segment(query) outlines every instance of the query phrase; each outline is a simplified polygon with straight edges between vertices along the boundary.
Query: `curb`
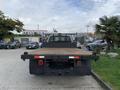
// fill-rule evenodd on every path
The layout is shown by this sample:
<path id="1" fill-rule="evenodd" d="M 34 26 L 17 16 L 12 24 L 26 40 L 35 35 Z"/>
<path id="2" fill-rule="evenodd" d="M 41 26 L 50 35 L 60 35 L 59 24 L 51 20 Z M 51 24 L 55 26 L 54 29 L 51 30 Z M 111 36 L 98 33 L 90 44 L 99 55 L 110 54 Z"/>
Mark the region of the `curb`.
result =
<path id="1" fill-rule="evenodd" d="M 91 75 L 95 78 L 93 79 L 97 79 L 95 80 L 106 90 L 114 90 L 105 82 L 93 71 L 91 71 Z"/>

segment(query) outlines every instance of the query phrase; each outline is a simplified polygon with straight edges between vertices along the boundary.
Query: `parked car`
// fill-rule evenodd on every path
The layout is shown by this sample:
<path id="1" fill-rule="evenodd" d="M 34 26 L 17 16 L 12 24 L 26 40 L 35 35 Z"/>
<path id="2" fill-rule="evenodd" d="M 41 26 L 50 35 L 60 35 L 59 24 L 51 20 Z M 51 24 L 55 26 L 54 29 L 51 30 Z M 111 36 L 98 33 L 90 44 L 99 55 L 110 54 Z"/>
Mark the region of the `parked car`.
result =
<path id="1" fill-rule="evenodd" d="M 6 44 L 6 43 L 2 41 L 1 43 L 0 41 L 0 49 L 4 49 Z"/>
<path id="2" fill-rule="evenodd" d="M 81 50 L 81 43 L 79 42 L 77 42 L 77 48 L 80 48 Z"/>
<path id="3" fill-rule="evenodd" d="M 21 44 L 22 47 L 26 47 L 29 43 L 29 41 L 22 41 Z"/>
<path id="4" fill-rule="evenodd" d="M 26 45 L 26 49 L 35 49 L 39 48 L 39 43 L 37 42 L 29 42 L 27 46 Z"/>
<path id="5" fill-rule="evenodd" d="M 11 41 L 13 42 L 9 42 L 5 45 L 5 49 L 11 49 L 20 48 L 21 47 L 21 43 L 18 41 Z"/>
<path id="6" fill-rule="evenodd" d="M 42 49 L 43 43 L 41 42 L 39 42 L 39 47 L 41 47 Z"/>
<path id="7" fill-rule="evenodd" d="M 104 40 L 96 40 L 91 43 L 88 43 L 86 46 L 87 49 L 91 51 L 92 51 L 97 47 L 101 47 L 99 48 L 103 49 L 107 46 L 107 42 Z"/>

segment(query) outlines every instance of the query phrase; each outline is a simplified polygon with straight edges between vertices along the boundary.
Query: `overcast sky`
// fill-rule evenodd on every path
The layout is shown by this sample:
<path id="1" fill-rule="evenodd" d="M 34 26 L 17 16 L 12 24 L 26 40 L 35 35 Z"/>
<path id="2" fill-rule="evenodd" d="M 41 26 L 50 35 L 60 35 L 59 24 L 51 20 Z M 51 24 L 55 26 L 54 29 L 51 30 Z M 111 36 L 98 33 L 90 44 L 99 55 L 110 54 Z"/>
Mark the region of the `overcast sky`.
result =
<path id="1" fill-rule="evenodd" d="M 46 30 L 51 30 L 51 32 L 53 28 L 55 28 L 60 32 L 86 32 L 87 30 L 86 26 L 89 24 L 91 26 L 87 29 L 89 29 L 89 31 L 93 31 L 93 25 L 98 22 L 99 17 L 101 17 L 105 15 L 109 16 L 114 15 L 120 15 L 120 0 L 0 0 L 0 10 L 2 10 L 5 14 L 6 15 L 13 18 L 20 19 L 25 24 L 25 28 L 28 29 L 37 29 L 39 23 L 39 29 Z"/>

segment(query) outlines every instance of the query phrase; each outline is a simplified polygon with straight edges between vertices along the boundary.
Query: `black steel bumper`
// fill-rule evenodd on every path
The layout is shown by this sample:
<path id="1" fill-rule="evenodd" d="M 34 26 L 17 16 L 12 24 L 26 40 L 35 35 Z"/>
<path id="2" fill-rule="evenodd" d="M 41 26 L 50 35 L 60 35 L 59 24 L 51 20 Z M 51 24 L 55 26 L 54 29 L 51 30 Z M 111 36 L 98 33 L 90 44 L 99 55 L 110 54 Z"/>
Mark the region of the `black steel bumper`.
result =
<path id="1" fill-rule="evenodd" d="M 95 60 L 95 61 L 99 59 L 99 55 L 98 55 L 95 53 L 94 53 L 90 56 L 80 56 L 80 59 L 83 60 Z M 47 55 L 47 58 L 45 59 L 59 59 L 57 58 L 62 59 L 68 59 L 69 56 L 74 56 L 72 55 L 60 55 L 62 56 L 58 55 L 60 56 L 56 55 Z M 24 61 L 30 59 L 28 60 L 33 60 L 34 59 L 34 55 L 27 54 L 29 53 L 27 52 L 23 52 L 25 53 L 21 55 L 21 59 L 24 60 Z M 45 56 L 44 54 L 43 56 Z"/>

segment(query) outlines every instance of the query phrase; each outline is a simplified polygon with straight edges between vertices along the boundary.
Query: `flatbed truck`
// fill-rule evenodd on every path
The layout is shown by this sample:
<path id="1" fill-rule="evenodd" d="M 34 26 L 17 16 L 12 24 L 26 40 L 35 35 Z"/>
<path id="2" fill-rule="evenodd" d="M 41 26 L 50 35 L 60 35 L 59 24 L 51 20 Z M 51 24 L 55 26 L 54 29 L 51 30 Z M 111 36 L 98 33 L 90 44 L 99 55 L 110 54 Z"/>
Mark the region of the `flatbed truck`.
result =
<path id="1" fill-rule="evenodd" d="M 43 43 L 42 48 L 35 50 L 31 52 L 23 52 L 25 53 L 21 55 L 21 59 L 25 60 L 28 59 L 29 61 L 29 70 L 30 74 L 38 75 L 53 74 L 60 74 L 67 75 L 65 74 L 80 75 L 90 75 L 91 73 L 91 60 L 93 56 L 96 56 L 90 51 L 84 50 L 76 47 L 76 43 L 72 38 L 72 37 L 67 35 L 61 34 L 52 34 L 54 35 L 50 35 L 47 41 Z"/>

